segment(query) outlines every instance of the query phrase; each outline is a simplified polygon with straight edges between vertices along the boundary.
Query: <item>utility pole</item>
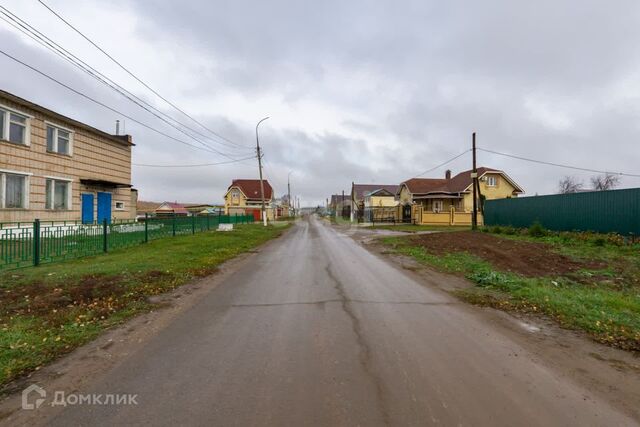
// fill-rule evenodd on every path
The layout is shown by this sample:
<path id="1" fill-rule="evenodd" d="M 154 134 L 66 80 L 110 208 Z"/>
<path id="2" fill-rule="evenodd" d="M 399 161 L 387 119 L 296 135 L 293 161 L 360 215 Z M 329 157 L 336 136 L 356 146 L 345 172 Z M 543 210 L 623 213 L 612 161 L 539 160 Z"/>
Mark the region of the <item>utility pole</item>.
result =
<path id="1" fill-rule="evenodd" d="M 289 211 L 291 208 L 291 201 L 290 182 L 290 176 L 292 172 L 291 170 L 288 174 L 287 180 L 288 190 L 288 205 Z M 291 215 L 291 212 L 289 212 L 288 215 Z M 294 215 L 295 217 L 295 214 Z"/>
<path id="2" fill-rule="evenodd" d="M 472 225 L 472 229 L 477 230 L 478 223 L 477 218 L 477 193 L 478 181 L 476 161 L 476 134 L 477 133 L 473 132 L 472 137 L 472 170 L 471 177 L 473 181 L 473 202 Z"/>
<path id="3" fill-rule="evenodd" d="M 256 128 L 256 144 L 257 154 L 259 166 L 260 188 L 261 193 L 262 209 L 263 224 L 266 228 L 267 224 L 267 219 L 265 202 L 264 191 L 264 187 L 262 169 L 261 159 L 262 155 L 261 154 L 261 150 L 259 144 L 258 131 L 258 127 L 261 123 L 270 117 L 265 117 L 257 123 Z"/>

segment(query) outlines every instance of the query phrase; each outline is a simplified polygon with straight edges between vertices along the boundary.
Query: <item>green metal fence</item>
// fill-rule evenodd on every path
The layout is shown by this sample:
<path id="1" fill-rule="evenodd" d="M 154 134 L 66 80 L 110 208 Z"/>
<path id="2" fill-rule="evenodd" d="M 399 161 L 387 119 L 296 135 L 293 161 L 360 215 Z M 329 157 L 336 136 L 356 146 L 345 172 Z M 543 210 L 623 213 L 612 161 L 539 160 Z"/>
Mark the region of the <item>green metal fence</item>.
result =
<path id="1" fill-rule="evenodd" d="M 103 253 L 115 249 L 135 246 L 152 240 L 179 235 L 190 234 L 216 229 L 219 224 L 246 224 L 255 222 L 252 215 L 200 215 L 196 216 L 181 216 L 147 217 L 141 221 L 131 220 L 117 221 L 89 224 L 83 224 L 79 221 L 44 221 L 36 220 L 32 223 L 0 223 L 0 270 L 25 267 Z"/>
<path id="2" fill-rule="evenodd" d="M 578 231 L 613 232 L 625 235 L 632 234 L 636 236 L 640 236 L 640 188 L 627 189 L 529 197 L 493 200 L 486 201 L 484 205 L 484 219 L 486 225 L 510 225 L 516 227 L 527 227 L 537 220 L 547 229 L 562 231 Z"/>

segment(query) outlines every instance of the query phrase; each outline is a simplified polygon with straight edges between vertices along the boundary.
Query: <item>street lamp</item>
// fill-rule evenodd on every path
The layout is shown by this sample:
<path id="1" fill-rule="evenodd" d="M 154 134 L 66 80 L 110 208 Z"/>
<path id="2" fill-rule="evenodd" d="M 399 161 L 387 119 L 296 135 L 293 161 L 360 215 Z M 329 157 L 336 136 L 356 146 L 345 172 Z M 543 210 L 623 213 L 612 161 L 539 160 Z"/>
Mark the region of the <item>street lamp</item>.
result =
<path id="1" fill-rule="evenodd" d="M 265 117 L 259 121 L 256 125 L 256 140 L 257 154 L 259 166 L 260 188 L 261 193 L 262 209 L 262 213 L 263 223 L 266 228 L 267 224 L 267 220 L 265 203 L 264 192 L 263 176 L 262 171 L 261 157 L 262 157 L 260 148 L 259 143 L 258 131 L 258 127 L 261 123 L 270 117 Z"/>

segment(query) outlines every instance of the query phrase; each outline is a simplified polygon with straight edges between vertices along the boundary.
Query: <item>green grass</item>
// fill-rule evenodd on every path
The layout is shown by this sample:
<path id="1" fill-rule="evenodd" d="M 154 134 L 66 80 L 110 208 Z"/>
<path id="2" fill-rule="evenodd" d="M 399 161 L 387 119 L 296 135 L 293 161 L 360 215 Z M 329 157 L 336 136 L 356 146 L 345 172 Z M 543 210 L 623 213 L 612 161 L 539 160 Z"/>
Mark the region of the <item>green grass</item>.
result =
<path id="1" fill-rule="evenodd" d="M 286 229 L 287 223 L 276 226 L 263 227 L 259 225 L 237 225 L 233 232 L 208 232 L 162 239 L 131 248 L 114 251 L 107 254 L 0 273 L 0 384 L 4 384 L 93 339 L 104 330 L 138 313 L 146 311 L 153 307 L 147 297 L 169 291 L 196 278 L 214 273 L 220 264 L 281 234 Z"/>
<path id="2" fill-rule="evenodd" d="M 470 230 L 470 227 L 466 226 L 457 226 L 435 225 L 427 225 L 405 224 L 385 224 L 381 225 L 375 225 L 368 228 L 373 229 L 381 229 L 408 232 L 412 233 L 422 231 L 455 231 Z"/>
<path id="3" fill-rule="evenodd" d="M 388 237 L 380 240 L 394 251 L 412 257 L 420 262 L 442 271 L 462 275 L 477 285 L 456 293 L 464 299 L 475 304 L 492 306 L 500 309 L 544 314 L 554 319 L 564 327 L 584 330 L 598 341 L 629 350 L 640 351 L 640 286 L 631 280 L 637 279 L 639 256 L 637 249 L 615 246 L 598 247 L 599 251 L 592 251 L 588 242 L 575 239 L 568 243 L 564 239 L 561 243 L 549 237 L 544 240 L 560 253 L 570 253 L 577 258 L 617 260 L 619 267 L 592 271 L 588 269 L 581 270 L 579 274 L 588 277 L 590 281 L 583 281 L 568 277 L 524 277 L 514 273 L 500 271 L 488 262 L 471 254 L 458 252 L 438 254 L 431 254 L 405 237 Z M 622 279 L 625 284 L 615 283 L 612 278 Z M 505 237 L 529 240 L 527 236 Z"/>

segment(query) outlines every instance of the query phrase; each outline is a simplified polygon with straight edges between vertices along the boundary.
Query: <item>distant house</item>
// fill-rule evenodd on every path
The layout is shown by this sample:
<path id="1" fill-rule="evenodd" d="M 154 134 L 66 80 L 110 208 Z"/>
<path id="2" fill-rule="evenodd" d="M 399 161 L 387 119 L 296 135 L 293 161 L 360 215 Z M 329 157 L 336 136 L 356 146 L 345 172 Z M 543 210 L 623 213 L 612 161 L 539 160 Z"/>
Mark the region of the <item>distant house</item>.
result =
<path id="1" fill-rule="evenodd" d="M 365 195 L 369 194 L 372 192 L 383 190 L 395 195 L 398 191 L 399 187 L 397 184 L 358 184 L 352 183 L 351 198 L 351 220 L 354 221 L 363 219 L 364 211 L 364 203 Z"/>
<path id="2" fill-rule="evenodd" d="M 137 192 L 131 186 L 131 170 L 132 138 L 128 135 L 113 135 L 50 110 L 14 95 L 0 90 L 0 222 L 32 221 L 37 218 L 43 220 L 81 220 L 86 223 L 114 219 L 131 219 L 136 217 Z"/>
<path id="3" fill-rule="evenodd" d="M 443 179 L 429 178 L 413 178 L 402 182 L 397 193 L 400 203 L 403 207 L 402 217 L 406 222 L 410 217 L 413 222 L 427 224 L 470 224 L 473 204 L 471 170 L 464 171 L 452 177 L 451 171 L 447 170 Z M 488 200 L 515 197 L 525 192 L 516 182 L 503 171 L 486 167 L 477 167 L 480 191 L 478 203 L 482 200 Z"/>
<path id="4" fill-rule="evenodd" d="M 160 217 L 163 216 L 188 216 L 190 213 L 182 204 L 174 202 L 164 202 L 154 210 L 155 215 Z"/>
<path id="5" fill-rule="evenodd" d="M 142 201 L 138 200 L 136 208 L 137 216 L 141 217 L 142 216 L 155 214 L 155 210 L 162 204 L 159 202 Z"/>
<path id="6" fill-rule="evenodd" d="M 253 215 L 256 221 L 261 221 L 261 216 L 262 202 L 260 184 L 260 179 L 234 179 L 224 196 L 225 204 L 225 214 Z M 273 189 L 267 180 L 263 180 L 265 207 L 268 221 L 275 219 L 274 198 L 274 194 Z"/>
<path id="7" fill-rule="evenodd" d="M 329 210 L 331 215 L 338 216 L 350 216 L 351 210 L 351 195 L 333 194 L 335 195 L 331 195 L 329 206 Z"/>
<path id="8" fill-rule="evenodd" d="M 196 204 L 190 203 L 192 204 L 183 204 L 183 205 L 187 211 L 192 214 L 197 214 L 205 210 L 210 208 L 214 208 L 215 206 L 211 204 Z"/>

